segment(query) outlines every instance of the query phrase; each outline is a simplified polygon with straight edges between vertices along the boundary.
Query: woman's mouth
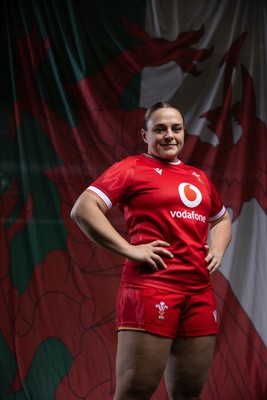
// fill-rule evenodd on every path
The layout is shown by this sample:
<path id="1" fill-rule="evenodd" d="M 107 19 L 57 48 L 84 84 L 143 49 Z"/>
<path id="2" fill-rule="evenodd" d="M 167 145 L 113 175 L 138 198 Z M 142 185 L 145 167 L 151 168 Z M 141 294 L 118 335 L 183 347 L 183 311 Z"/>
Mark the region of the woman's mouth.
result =
<path id="1" fill-rule="evenodd" d="M 165 148 L 171 148 L 175 146 L 176 148 L 177 144 L 175 143 L 169 143 L 167 144 L 162 144 L 161 146 Z"/>

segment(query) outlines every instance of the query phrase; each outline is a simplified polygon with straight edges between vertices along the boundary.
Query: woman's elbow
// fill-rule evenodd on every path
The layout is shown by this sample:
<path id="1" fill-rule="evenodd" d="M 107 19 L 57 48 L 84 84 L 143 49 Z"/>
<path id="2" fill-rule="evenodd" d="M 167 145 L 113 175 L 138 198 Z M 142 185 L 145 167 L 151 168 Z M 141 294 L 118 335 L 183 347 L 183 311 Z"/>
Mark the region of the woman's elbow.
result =
<path id="1" fill-rule="evenodd" d="M 83 196 L 80 196 L 76 201 L 72 208 L 70 213 L 70 217 L 77 223 L 81 221 L 84 217 L 86 205 L 84 201 Z"/>
<path id="2" fill-rule="evenodd" d="M 79 218 L 79 207 L 77 207 L 76 203 L 75 203 L 71 210 L 70 215 L 71 219 L 73 219 L 76 223 Z"/>

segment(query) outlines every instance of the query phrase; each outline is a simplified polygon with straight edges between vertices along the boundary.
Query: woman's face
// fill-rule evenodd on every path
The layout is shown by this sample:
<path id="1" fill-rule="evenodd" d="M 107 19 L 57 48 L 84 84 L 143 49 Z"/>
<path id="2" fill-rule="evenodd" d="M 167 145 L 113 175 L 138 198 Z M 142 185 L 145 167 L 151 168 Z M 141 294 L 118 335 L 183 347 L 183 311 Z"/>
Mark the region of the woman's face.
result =
<path id="1" fill-rule="evenodd" d="M 144 141 L 148 147 L 148 154 L 173 162 L 178 160 L 177 156 L 184 144 L 184 127 L 182 115 L 174 108 L 168 107 L 170 108 L 161 108 L 153 112 L 147 124 L 147 130 L 142 129 L 141 133 Z"/>

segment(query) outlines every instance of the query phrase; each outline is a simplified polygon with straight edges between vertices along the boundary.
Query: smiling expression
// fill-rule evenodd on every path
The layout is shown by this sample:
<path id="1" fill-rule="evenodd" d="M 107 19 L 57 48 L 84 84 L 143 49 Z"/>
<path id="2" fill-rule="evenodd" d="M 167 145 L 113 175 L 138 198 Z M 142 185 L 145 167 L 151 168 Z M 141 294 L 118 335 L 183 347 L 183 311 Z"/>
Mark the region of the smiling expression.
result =
<path id="1" fill-rule="evenodd" d="M 183 147 L 184 141 L 184 127 L 183 118 L 179 111 L 173 108 L 170 107 L 166 108 L 161 108 L 156 110 L 152 113 L 147 125 L 147 130 L 141 129 L 142 137 L 145 143 L 147 143 L 148 149 L 147 148 L 148 154 L 173 162 L 178 160 L 177 156 Z"/>

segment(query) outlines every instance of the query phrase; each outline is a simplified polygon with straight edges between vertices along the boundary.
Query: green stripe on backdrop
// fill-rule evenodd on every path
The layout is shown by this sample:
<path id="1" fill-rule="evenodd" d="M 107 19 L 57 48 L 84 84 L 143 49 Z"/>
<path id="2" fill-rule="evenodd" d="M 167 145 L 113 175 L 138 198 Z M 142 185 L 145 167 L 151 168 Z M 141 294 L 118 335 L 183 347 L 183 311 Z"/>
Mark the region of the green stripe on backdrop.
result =
<path id="1" fill-rule="evenodd" d="M 16 335 L 16 317 L 21 300 L 37 265 L 44 263 L 47 255 L 55 249 L 65 250 L 67 233 L 62 216 L 60 197 L 57 184 L 47 177 L 46 172 L 54 168 L 64 167 L 64 162 L 59 155 L 40 120 L 46 112 L 42 107 L 47 107 L 52 112 L 46 122 L 53 133 L 54 144 L 57 142 L 57 130 L 59 125 L 65 127 L 66 134 L 77 125 L 77 103 L 66 90 L 67 84 L 75 84 L 81 80 L 97 72 L 125 50 L 138 43 L 138 39 L 127 33 L 122 23 L 123 18 L 144 27 L 146 1 L 141 0 L 89 1 L 7 0 L 2 4 L 0 45 L 1 59 L 6 61 L 1 65 L 0 88 L 0 202 L 8 191 L 10 195 L 5 203 L 5 210 L 10 207 L 9 212 L 1 215 L 1 224 L 4 228 L 5 241 L 12 237 L 8 249 L 10 258 L 8 266 L 3 264 L 8 258 L 0 257 L 1 271 L 6 270 L 10 275 L 8 298 L 10 302 L 5 322 L 10 324 L 10 333 L 0 327 L 0 400 L 53 400 L 58 383 L 67 374 L 72 362 L 72 356 L 61 340 L 53 337 L 42 342 L 36 350 L 27 374 L 20 389 L 12 389 L 20 360 L 18 353 L 16 339 L 9 336 Z M 120 107 L 130 110 L 138 106 L 139 96 L 140 77 L 136 75 L 128 85 L 120 101 Z M 36 46 L 25 56 L 23 42 L 29 36 L 34 37 Z M 30 218 L 23 226 L 23 219 L 29 211 L 29 195 L 33 203 Z M 3 304 L 7 301 L 7 293 L 1 293 Z M 27 61 L 34 70 L 29 73 Z M 16 223 L 20 228 L 13 235 Z M 12 188 L 12 181 L 18 186 Z M 41 117 L 36 119 L 36 112 Z M 35 113 L 30 112 L 33 107 Z"/>
<path id="2" fill-rule="evenodd" d="M 130 0 L 126 2 L 122 0 L 97 0 L 85 1 L 65 0 L 45 1 L 16 0 L 10 1 L 4 0 L 3 12 L 1 12 L 1 50 L 4 60 L 8 60 L 2 66 L 2 76 L 0 80 L 0 85 L 2 97 L 1 110 L 3 117 L 1 124 L 0 135 L 4 135 L 8 128 L 8 113 L 12 112 L 15 95 L 15 87 L 16 76 L 19 66 L 16 57 L 17 38 L 23 29 L 29 35 L 36 25 L 43 40 L 48 36 L 52 46 L 45 59 L 39 67 L 36 76 L 40 92 L 48 103 L 55 110 L 66 118 L 74 123 L 72 114 L 74 113 L 75 106 L 64 90 L 64 84 L 78 81 L 84 77 L 92 74 L 101 69 L 124 50 L 138 43 L 138 39 L 127 33 L 123 25 L 123 18 L 144 27 L 146 2 L 142 0 Z"/>
<path id="3" fill-rule="evenodd" d="M 16 360 L 14 356 L 10 351 L 1 334 L 0 335 L 0 347 L 1 351 L 0 356 L 1 379 L 0 396 L 1 400 L 35 400 L 40 399 L 53 400 L 58 383 L 66 374 L 71 366 L 72 358 L 66 347 L 59 340 L 52 338 L 43 343 L 40 347 L 37 352 L 25 381 L 22 389 L 16 392 L 12 393 L 9 390 L 13 378 L 16 373 Z"/>
<path id="4" fill-rule="evenodd" d="M 44 40 L 48 37 L 52 47 L 37 70 L 36 83 L 40 95 L 59 118 L 63 118 L 71 127 L 76 125 L 76 104 L 66 91 L 64 85 L 76 82 L 102 68 L 124 50 L 135 44 L 137 39 L 130 35 L 126 35 L 122 23 L 122 17 L 141 25 L 144 25 L 145 1 L 89 1 L 37 1 L 22 1 L 6 2 L 3 29 L 5 30 L 1 36 L 7 38 L 2 49 L 4 59 L 9 60 L 4 65 L 5 70 L 0 79 L 2 92 L 1 101 L 4 111 L 1 125 L 0 168 L 0 189 L 2 193 L 10 185 L 13 179 L 19 182 L 20 200 L 21 207 L 25 202 L 27 192 L 32 193 L 34 200 L 34 213 L 27 229 L 19 233 L 12 244 L 12 269 L 15 285 L 21 292 L 25 289 L 30 272 L 36 263 L 41 262 L 48 251 L 54 248 L 63 248 L 65 237 L 61 223 L 56 190 L 43 174 L 46 169 L 61 165 L 59 159 L 38 123 L 29 115 L 24 112 L 21 116 L 21 123 L 14 140 L 7 140 L 10 134 L 10 120 L 18 94 L 17 79 L 20 63 L 16 53 L 18 36 L 24 30 L 28 35 L 38 26 L 37 34 Z M 138 74 L 127 87 L 119 105 L 125 109 L 132 109 L 138 105 L 138 90 L 140 79 Z M 31 93 L 27 93 L 25 97 L 29 102 Z M 25 272 L 21 265 L 25 265 Z M 20 266 L 17 272 L 16 265 Z"/>

